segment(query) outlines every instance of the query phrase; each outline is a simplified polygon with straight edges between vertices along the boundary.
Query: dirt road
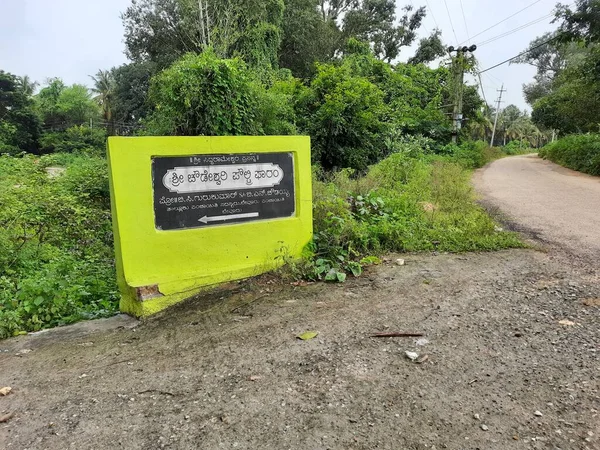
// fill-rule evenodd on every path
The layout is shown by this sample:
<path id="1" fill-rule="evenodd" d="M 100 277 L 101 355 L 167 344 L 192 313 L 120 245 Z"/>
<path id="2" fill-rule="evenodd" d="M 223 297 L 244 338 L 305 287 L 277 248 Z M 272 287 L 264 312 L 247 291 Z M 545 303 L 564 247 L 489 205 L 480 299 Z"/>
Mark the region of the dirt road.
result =
<path id="1" fill-rule="evenodd" d="M 544 251 L 520 250 L 476 254 L 404 255 L 406 266 L 394 265 L 393 259 L 342 285 L 320 284 L 294 286 L 271 277 L 231 284 L 224 290 L 198 297 L 144 323 L 120 318 L 0 341 L 0 385 L 14 388 L 7 397 L 0 396 L 0 416 L 14 415 L 0 426 L 0 449 L 145 449 L 295 449 L 518 450 L 567 449 L 600 450 L 600 282 L 596 259 L 585 259 L 551 246 Z M 422 338 L 372 338 L 373 332 L 421 332 Z M 503 166 L 538 164 L 526 158 L 498 162 Z M 296 339 L 298 333 L 314 329 L 319 335 L 308 342 Z M 406 358 L 405 351 L 417 352 L 423 360 L 420 364 Z M 523 183 L 516 167 L 512 183 Z"/>
<path id="2" fill-rule="evenodd" d="M 562 246 L 574 254 L 600 257 L 600 177 L 593 177 L 570 170 L 541 159 L 534 155 L 527 155 L 497 160 L 476 175 L 475 184 L 486 200 L 496 206 L 522 229 L 533 233 L 540 239 Z"/>

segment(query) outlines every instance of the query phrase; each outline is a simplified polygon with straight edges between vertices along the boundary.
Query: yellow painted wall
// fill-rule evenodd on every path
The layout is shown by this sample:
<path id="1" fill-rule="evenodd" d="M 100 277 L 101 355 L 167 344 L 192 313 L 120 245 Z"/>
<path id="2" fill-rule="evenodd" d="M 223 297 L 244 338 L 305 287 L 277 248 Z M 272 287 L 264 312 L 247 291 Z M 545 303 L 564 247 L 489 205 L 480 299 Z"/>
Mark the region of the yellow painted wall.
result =
<path id="1" fill-rule="evenodd" d="M 308 137 L 110 137 L 108 141 L 108 153 L 113 222 L 118 278 L 121 295 L 121 310 L 138 317 L 150 315 L 195 294 L 203 287 L 259 274 L 276 268 L 281 262 L 282 248 L 288 256 L 298 256 L 312 237 L 312 203 L 310 141 Z M 296 213 L 294 217 L 180 230 L 163 231 L 155 229 L 152 178 L 152 156 L 184 156 L 208 154 L 269 153 L 290 151 L 294 156 Z M 157 285 L 162 296 L 144 301 L 138 299 L 136 288 Z"/>

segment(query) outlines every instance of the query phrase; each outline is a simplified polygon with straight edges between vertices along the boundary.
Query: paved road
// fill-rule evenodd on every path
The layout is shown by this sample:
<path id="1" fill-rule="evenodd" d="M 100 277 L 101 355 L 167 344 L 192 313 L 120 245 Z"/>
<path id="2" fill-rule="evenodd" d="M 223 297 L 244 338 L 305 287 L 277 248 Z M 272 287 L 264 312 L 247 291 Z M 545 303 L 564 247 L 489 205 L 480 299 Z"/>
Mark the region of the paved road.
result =
<path id="1" fill-rule="evenodd" d="M 526 155 L 497 160 L 477 173 L 474 179 L 476 188 L 487 202 L 499 208 L 519 225 L 535 234 L 540 238 L 553 244 L 561 246 L 577 255 L 600 256 L 600 177 L 591 177 L 562 167 L 541 159 L 534 155 Z"/>

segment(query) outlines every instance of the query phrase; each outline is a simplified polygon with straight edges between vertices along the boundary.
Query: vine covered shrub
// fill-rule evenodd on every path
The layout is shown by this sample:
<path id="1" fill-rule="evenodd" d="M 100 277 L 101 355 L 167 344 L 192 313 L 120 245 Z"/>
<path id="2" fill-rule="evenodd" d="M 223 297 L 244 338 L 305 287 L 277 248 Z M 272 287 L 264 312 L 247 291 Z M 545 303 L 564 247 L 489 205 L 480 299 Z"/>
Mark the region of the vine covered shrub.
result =
<path id="1" fill-rule="evenodd" d="M 571 135 L 567 136 L 547 145 L 539 151 L 539 155 L 544 158 L 571 169 L 586 173 L 593 175 L 600 176 L 600 134 L 585 134 L 583 135 Z"/>
<path id="2" fill-rule="evenodd" d="M 286 134 L 295 131 L 293 112 L 290 106 L 290 98 L 277 89 L 269 90 L 260 82 L 257 74 L 248 68 L 241 59 L 219 59 L 211 49 L 199 54 L 187 54 L 152 79 L 149 95 L 150 103 L 154 105 L 154 111 L 146 122 L 146 134 L 153 135 L 223 136 L 230 135 L 262 135 L 266 133 Z"/>

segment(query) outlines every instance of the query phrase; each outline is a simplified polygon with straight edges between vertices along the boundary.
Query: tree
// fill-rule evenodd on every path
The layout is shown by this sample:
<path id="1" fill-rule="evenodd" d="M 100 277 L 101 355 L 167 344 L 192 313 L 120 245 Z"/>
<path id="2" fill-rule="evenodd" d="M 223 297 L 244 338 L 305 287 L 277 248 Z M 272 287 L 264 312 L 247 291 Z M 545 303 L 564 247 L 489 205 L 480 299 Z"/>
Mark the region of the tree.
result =
<path id="1" fill-rule="evenodd" d="M 86 86 L 78 84 L 67 86 L 58 78 L 48 79 L 46 87 L 42 88 L 36 97 L 38 107 L 46 128 L 51 130 L 60 129 L 65 129 L 75 125 L 79 125 L 87 123 L 91 120 L 97 120 L 100 116 L 100 110 L 98 105 L 92 98 L 91 94 Z"/>
<path id="2" fill-rule="evenodd" d="M 600 16 L 600 0 L 576 0 L 574 4 L 575 8 L 572 9 L 572 5 L 557 4 L 556 19 L 563 19 L 559 28 L 560 40 L 564 42 L 581 41 L 586 45 L 600 42 L 600 22 L 598 19 Z"/>
<path id="3" fill-rule="evenodd" d="M 33 96 L 34 92 L 38 85 L 38 83 L 34 81 L 32 81 L 28 75 L 24 75 L 24 76 L 19 77 L 19 86 L 22 92 L 25 96 L 29 97 Z"/>
<path id="4" fill-rule="evenodd" d="M 220 58 L 240 56 L 252 66 L 271 67 L 277 65 L 277 53 L 281 38 L 281 23 L 283 15 L 283 0 L 134 0 L 122 16 L 125 29 L 125 43 L 127 56 L 135 62 L 150 61 L 155 63 L 161 68 L 165 68 L 187 52 L 201 53 L 210 46 Z"/>
<path id="5" fill-rule="evenodd" d="M 534 82 L 524 85 L 524 93 L 528 102 L 533 105 L 532 118 L 533 122 L 543 128 L 558 130 L 564 133 L 597 131 L 600 123 L 600 113 L 596 105 L 600 99 L 600 21 L 600 0 L 577 0 L 573 6 L 557 5 L 556 20 L 561 22 L 559 28 L 554 34 L 547 34 L 538 38 L 531 43 L 526 54 L 519 58 L 516 62 L 533 64 L 538 68 Z"/>
<path id="6" fill-rule="evenodd" d="M 50 127 L 60 123 L 62 119 L 59 115 L 57 106 L 60 96 L 66 87 L 62 80 L 59 78 L 50 78 L 46 80 L 46 86 L 42 88 L 35 98 L 44 124 Z"/>
<path id="7" fill-rule="evenodd" d="M 350 65 L 335 66 L 329 63 L 317 66 L 317 74 L 311 83 L 310 88 L 300 101 L 300 111 L 298 115 L 301 119 L 302 129 L 311 136 L 313 144 L 313 160 L 327 170 L 347 167 L 363 170 L 380 159 L 386 154 L 383 142 L 390 126 L 386 122 L 388 110 L 384 102 L 384 93 L 366 77 L 353 75 Z"/>
<path id="8" fill-rule="evenodd" d="M 38 148 L 38 141 L 41 130 L 41 126 L 39 118 L 35 112 L 32 99 L 26 94 L 22 83 L 23 79 L 4 71 L 0 71 L 0 153 L 16 153 L 20 151 L 36 152 Z"/>
<path id="9" fill-rule="evenodd" d="M 111 70 L 114 81 L 114 89 L 113 106 L 112 110 L 114 121 L 119 123 L 119 127 L 125 132 L 140 125 L 140 120 L 146 118 L 150 113 L 152 109 L 148 101 L 148 94 L 151 78 L 157 73 L 158 69 L 156 64 L 149 61 L 143 62 L 134 62 L 129 64 L 125 64 Z"/>
<path id="10" fill-rule="evenodd" d="M 108 135 L 114 135 L 114 123 L 113 114 L 115 91 L 115 81 L 112 72 L 108 71 L 99 70 L 97 74 L 91 77 L 94 82 L 94 85 L 91 91 L 97 94 L 94 98 L 101 107 L 103 118 L 106 124 Z"/>
<path id="11" fill-rule="evenodd" d="M 315 74 L 315 63 L 330 61 L 339 43 L 339 31 L 336 24 L 331 20 L 324 20 L 317 8 L 320 0 L 285 0 L 285 9 L 283 19 L 283 29 L 282 40 L 279 52 L 279 66 L 290 69 L 295 76 L 303 78 L 308 78 Z"/>
<path id="12" fill-rule="evenodd" d="M 370 43 L 373 51 L 376 56 L 388 62 L 398 57 L 401 47 L 410 46 L 416 37 L 416 32 L 425 16 L 425 8 L 421 7 L 414 11 L 412 6 L 406 6 L 402 9 L 403 13 L 396 26 L 396 5 L 394 0 L 362 0 L 354 3 L 355 8 L 348 8 L 342 20 L 341 32 L 343 39 L 354 38 Z"/>
<path id="13" fill-rule="evenodd" d="M 521 147 L 523 142 L 524 141 L 531 147 L 537 147 L 541 138 L 542 134 L 538 128 L 533 124 L 528 114 L 523 114 L 514 120 L 506 130 L 506 136 L 511 140 L 518 140 Z"/>
<path id="14" fill-rule="evenodd" d="M 503 141 L 503 145 L 506 145 L 507 139 L 514 139 L 508 131 L 518 119 L 522 117 L 524 114 L 518 107 L 513 104 L 510 104 L 503 109 L 500 114 L 498 124 L 498 129 L 502 131 Z"/>
<path id="15" fill-rule="evenodd" d="M 441 30 L 434 30 L 429 37 L 421 39 L 413 57 L 409 58 L 408 63 L 413 64 L 427 63 L 432 62 L 438 58 L 445 55 L 447 51 L 441 39 Z"/>
<path id="16" fill-rule="evenodd" d="M 573 59 L 577 53 L 581 52 L 576 45 L 568 43 L 560 42 L 558 38 L 560 34 L 557 32 L 550 32 L 538 37 L 531 42 L 523 55 L 511 61 L 511 64 L 528 64 L 536 68 L 537 72 L 534 78 L 534 82 L 523 85 L 523 91 L 527 102 L 532 106 L 539 99 L 549 94 L 552 90 L 553 82 L 556 78 L 567 66 L 568 61 Z"/>

